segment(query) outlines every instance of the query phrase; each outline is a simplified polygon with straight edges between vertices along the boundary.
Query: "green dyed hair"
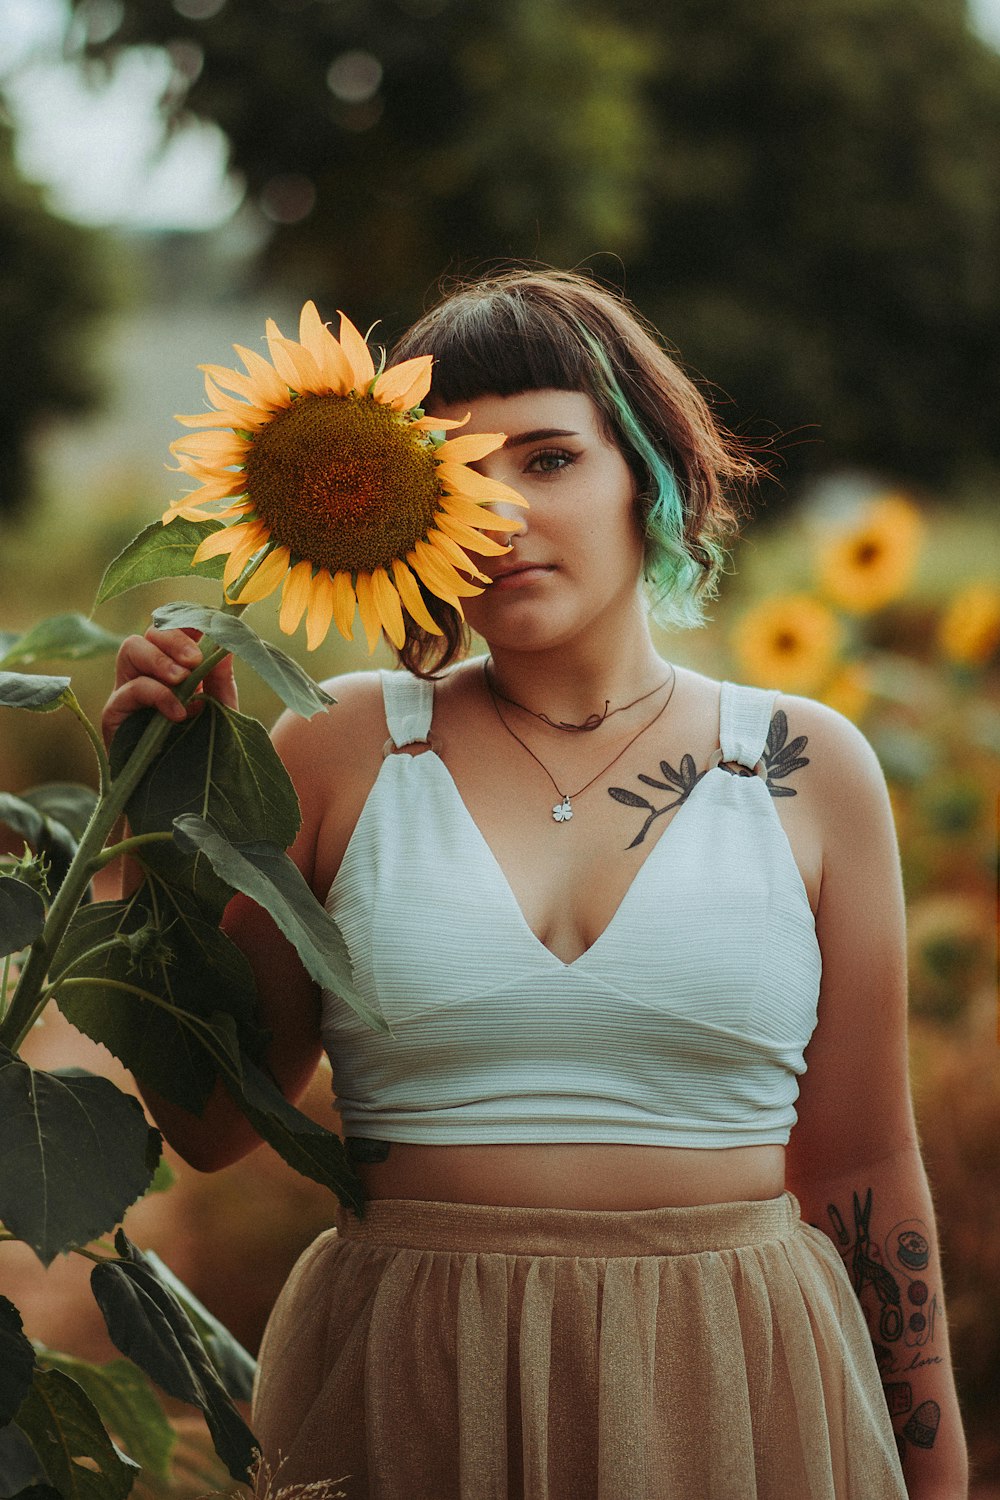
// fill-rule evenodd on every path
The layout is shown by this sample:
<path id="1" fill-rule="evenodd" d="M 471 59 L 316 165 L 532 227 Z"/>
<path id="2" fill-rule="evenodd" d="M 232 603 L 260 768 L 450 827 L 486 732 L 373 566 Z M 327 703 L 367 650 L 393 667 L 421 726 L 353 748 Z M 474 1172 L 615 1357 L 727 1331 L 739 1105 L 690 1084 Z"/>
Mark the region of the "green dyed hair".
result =
<path id="1" fill-rule="evenodd" d="M 507 396 L 544 388 L 584 392 L 597 403 L 607 433 L 618 444 L 636 479 L 638 515 L 646 536 L 644 576 L 654 617 L 665 625 L 687 628 L 704 624 L 704 603 L 715 596 L 729 541 L 737 534 L 743 490 L 758 472 L 746 449 L 716 421 L 704 397 L 634 307 L 620 295 L 575 272 L 513 270 L 458 286 L 409 330 L 391 351 L 390 364 L 425 353 L 434 356 L 433 384 L 426 405 L 454 405 L 488 395 Z M 446 634 L 441 639 L 412 626 L 400 655 L 403 664 L 424 676 L 441 669 L 460 654 L 466 637 L 456 611 L 428 594 L 425 603 Z"/>

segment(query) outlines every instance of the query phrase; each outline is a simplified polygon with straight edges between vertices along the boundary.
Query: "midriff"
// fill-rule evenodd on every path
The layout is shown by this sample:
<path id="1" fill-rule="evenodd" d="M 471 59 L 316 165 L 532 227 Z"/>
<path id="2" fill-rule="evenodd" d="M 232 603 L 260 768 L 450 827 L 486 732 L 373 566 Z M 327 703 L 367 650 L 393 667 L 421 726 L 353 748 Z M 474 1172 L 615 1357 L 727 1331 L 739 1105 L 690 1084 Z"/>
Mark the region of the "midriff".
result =
<path id="1" fill-rule="evenodd" d="M 618 1211 L 768 1199 L 779 1196 L 785 1189 L 784 1146 L 774 1144 L 722 1149 L 700 1149 L 638 1145 L 551 1143 L 428 1146 L 392 1142 L 386 1161 L 358 1166 L 368 1198 L 398 1198 L 503 1206 Z"/>

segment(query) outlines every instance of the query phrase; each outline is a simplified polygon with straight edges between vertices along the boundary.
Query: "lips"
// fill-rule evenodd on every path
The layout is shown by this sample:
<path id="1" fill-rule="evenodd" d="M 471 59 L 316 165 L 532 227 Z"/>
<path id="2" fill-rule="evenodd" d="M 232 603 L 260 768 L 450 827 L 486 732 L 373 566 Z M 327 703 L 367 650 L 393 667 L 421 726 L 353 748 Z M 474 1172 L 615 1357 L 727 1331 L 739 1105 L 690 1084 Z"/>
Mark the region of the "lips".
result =
<path id="1" fill-rule="evenodd" d="M 538 577 L 553 570 L 553 566 L 521 560 L 517 562 L 498 567 L 490 574 L 494 584 L 505 582 L 512 583 L 521 577 L 528 582 L 528 576 Z"/>

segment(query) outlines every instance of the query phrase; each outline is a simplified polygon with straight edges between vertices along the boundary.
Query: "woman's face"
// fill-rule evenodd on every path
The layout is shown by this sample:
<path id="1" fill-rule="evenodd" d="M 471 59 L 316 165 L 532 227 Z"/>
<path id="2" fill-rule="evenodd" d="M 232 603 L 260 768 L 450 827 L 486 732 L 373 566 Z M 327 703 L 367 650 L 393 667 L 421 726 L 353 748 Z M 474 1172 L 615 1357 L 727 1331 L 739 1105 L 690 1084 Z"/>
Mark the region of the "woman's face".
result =
<path id="1" fill-rule="evenodd" d="M 433 415 L 459 419 L 472 412 L 462 432 L 506 432 L 506 445 L 471 467 L 519 491 L 529 503 L 529 510 L 499 505 L 492 507 L 510 523 L 512 550 L 502 556 L 473 559 L 494 580 L 480 595 L 463 602 L 468 623 L 494 647 L 532 650 L 565 644 L 598 624 L 614 625 L 621 612 L 635 612 L 643 563 L 643 537 L 636 515 L 634 477 L 618 446 L 604 432 L 598 407 L 587 394 L 548 389 L 507 396 L 486 396 L 450 407 L 432 406 Z"/>

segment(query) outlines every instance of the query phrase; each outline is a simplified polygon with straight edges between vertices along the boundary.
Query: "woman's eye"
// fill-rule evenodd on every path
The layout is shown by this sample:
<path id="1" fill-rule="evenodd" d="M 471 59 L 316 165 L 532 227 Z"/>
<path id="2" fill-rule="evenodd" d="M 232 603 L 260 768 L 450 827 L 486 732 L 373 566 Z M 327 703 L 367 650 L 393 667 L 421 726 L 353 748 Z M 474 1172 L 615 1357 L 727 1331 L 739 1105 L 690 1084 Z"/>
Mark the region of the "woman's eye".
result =
<path id="1" fill-rule="evenodd" d="M 533 472 L 543 474 L 551 474 L 556 473 L 574 461 L 576 456 L 564 450 L 551 449 L 538 452 L 532 455 L 526 466 L 528 472 Z"/>

